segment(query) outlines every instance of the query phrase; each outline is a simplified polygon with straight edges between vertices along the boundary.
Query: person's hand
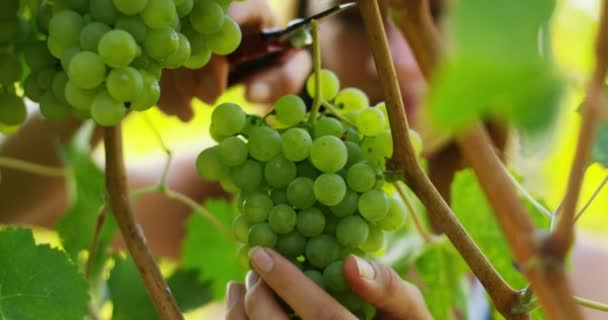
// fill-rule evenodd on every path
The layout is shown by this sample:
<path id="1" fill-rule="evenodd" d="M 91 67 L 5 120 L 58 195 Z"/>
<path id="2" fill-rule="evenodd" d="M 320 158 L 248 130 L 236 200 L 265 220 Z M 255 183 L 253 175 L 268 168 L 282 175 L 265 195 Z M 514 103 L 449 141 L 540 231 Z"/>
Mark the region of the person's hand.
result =
<path id="1" fill-rule="evenodd" d="M 250 259 L 255 270 L 248 273 L 245 286 L 234 282 L 227 284 L 227 320 L 244 320 L 289 319 L 275 298 L 274 293 L 281 297 L 295 312 L 302 320 L 345 320 L 357 318 L 311 280 L 294 265 L 273 250 L 256 247 L 250 253 Z M 413 285 L 402 280 L 395 271 L 389 267 L 353 256 L 345 258 L 344 267 L 345 276 L 354 293 L 377 308 L 377 319 L 396 319 L 423 320 L 432 319 L 419 290 Z"/>
<path id="2" fill-rule="evenodd" d="M 194 97 L 198 98 L 207 103 L 212 104 L 227 89 L 230 66 L 226 57 L 214 55 L 206 66 L 199 70 L 191 70 L 184 68 L 173 70 L 164 70 L 160 81 L 162 89 L 158 106 L 164 113 L 177 116 L 184 121 L 190 120 L 193 115 L 191 102 Z M 272 103 L 281 96 L 287 94 L 295 94 L 300 90 L 312 67 L 312 61 L 308 51 L 294 49 L 286 52 L 276 60 L 276 64 L 268 67 L 250 76 L 243 80 L 246 87 L 246 98 L 250 101 L 260 103 Z M 229 16 L 237 22 L 243 30 L 249 29 L 258 30 L 268 27 L 272 24 L 272 16 L 270 8 L 265 0 L 252 0 L 244 2 L 234 2 L 229 9 Z"/>

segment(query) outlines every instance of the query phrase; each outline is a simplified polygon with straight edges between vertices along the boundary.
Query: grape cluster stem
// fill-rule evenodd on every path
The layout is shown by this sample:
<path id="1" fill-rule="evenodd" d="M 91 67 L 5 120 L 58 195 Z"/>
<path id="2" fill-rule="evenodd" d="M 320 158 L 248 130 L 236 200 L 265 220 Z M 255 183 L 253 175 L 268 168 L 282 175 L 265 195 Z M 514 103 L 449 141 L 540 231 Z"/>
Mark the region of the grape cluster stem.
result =
<path id="1" fill-rule="evenodd" d="M 165 320 L 184 319 L 169 288 L 164 280 L 157 264 L 147 244 L 144 233 L 135 218 L 129 204 L 128 197 L 126 174 L 124 163 L 121 124 L 104 129 L 104 138 L 106 157 L 106 186 L 110 206 L 119 226 L 124 240 L 142 278 L 144 284 L 161 319 Z"/>

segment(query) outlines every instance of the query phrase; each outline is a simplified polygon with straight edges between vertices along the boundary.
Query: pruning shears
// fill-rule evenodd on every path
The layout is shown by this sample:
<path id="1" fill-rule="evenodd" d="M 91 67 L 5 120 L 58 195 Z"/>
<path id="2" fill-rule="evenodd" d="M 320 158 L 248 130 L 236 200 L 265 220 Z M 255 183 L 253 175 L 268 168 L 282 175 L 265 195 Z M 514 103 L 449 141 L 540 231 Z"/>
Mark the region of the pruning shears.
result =
<path id="1" fill-rule="evenodd" d="M 228 56 L 231 67 L 229 78 L 230 84 L 240 82 L 241 80 L 267 66 L 273 64 L 280 54 L 290 49 L 306 47 L 312 44 L 312 38 L 310 30 L 310 25 L 313 20 L 319 20 L 356 6 L 356 2 L 349 2 L 332 7 L 326 10 L 306 18 L 299 18 L 291 21 L 285 28 L 277 29 L 256 30 L 244 33 L 241 44 L 237 50 Z"/>

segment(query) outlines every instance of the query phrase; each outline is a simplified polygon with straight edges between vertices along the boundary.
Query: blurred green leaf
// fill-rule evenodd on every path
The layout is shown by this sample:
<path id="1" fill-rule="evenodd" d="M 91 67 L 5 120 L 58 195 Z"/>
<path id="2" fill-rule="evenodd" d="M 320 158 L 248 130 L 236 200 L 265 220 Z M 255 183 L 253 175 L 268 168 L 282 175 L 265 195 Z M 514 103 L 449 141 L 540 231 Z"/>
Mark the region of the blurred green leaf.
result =
<path id="1" fill-rule="evenodd" d="M 456 4 L 451 14 L 450 24 L 453 32 L 454 48 L 451 58 L 446 60 L 439 68 L 434 78 L 429 97 L 429 102 L 431 117 L 441 127 L 448 129 L 461 129 L 481 118 L 488 116 L 504 117 L 511 120 L 517 125 L 532 132 L 545 128 L 554 118 L 561 95 L 562 82 L 553 69 L 553 64 L 542 59 L 538 47 L 539 32 L 551 15 L 554 5 L 554 0 L 540 0 L 531 2 L 522 0 L 503 0 L 495 1 L 473 0 L 463 0 Z"/>
<path id="2" fill-rule="evenodd" d="M 123 259 L 117 257 L 115 266 L 112 271 L 108 282 L 113 305 L 113 320 L 153 320 L 159 318 L 146 289 L 144 286 L 136 266 L 130 257 Z M 211 301 L 211 291 L 210 284 L 199 280 L 199 271 L 177 268 L 166 281 L 172 292 L 181 311 L 184 312 L 200 307 Z"/>
<path id="3" fill-rule="evenodd" d="M 466 314 L 468 297 L 469 293 L 466 283 L 467 279 L 466 275 L 467 269 L 461 257 L 451 244 L 447 240 L 427 246 L 426 250 L 416 262 L 416 271 L 424 284 L 421 289 L 428 307 L 435 319 L 454 319 L 452 310 L 455 309 Z"/>
<path id="4" fill-rule="evenodd" d="M 57 227 L 63 246 L 68 254 L 76 261 L 79 253 L 84 250 L 88 250 L 92 242 L 97 223 L 97 218 L 104 203 L 105 181 L 104 174 L 92 158 L 92 152 L 90 148 L 90 140 L 95 127 L 93 122 L 87 122 L 74 136 L 68 145 L 61 151 L 64 162 L 71 170 L 71 174 L 68 180 L 68 186 L 70 202 L 70 208 L 60 220 Z M 116 230 L 116 224 L 111 213 L 107 212 L 104 226 L 100 235 L 100 239 L 94 266 L 93 274 L 99 274 L 106 257 L 106 249 L 112 240 Z"/>
<path id="5" fill-rule="evenodd" d="M 201 280 L 212 280 L 213 294 L 213 299 L 222 299 L 225 294 L 225 287 L 230 280 L 243 281 L 245 272 L 239 265 L 237 258 L 238 246 L 236 242 L 228 238 L 217 230 L 213 225 L 203 218 L 200 214 L 194 213 L 187 221 L 187 235 L 182 245 L 182 259 L 185 267 L 191 269 L 196 269 L 201 271 Z M 205 208 L 221 221 L 224 226 L 231 231 L 232 220 L 239 214 L 237 208 L 224 200 L 208 200 L 205 205 Z"/>
<path id="6" fill-rule="evenodd" d="M 60 320 L 82 320 L 88 312 L 88 304 L 87 283 L 82 275 L 64 252 L 54 249 L 47 245 L 36 245 L 31 230 L 10 228 L 0 232 L 0 319 L 37 319 Z"/>
<path id="7" fill-rule="evenodd" d="M 608 167 L 608 123 L 602 122 L 599 126 L 595 142 L 592 153 L 592 161 L 600 164 L 604 167 Z"/>

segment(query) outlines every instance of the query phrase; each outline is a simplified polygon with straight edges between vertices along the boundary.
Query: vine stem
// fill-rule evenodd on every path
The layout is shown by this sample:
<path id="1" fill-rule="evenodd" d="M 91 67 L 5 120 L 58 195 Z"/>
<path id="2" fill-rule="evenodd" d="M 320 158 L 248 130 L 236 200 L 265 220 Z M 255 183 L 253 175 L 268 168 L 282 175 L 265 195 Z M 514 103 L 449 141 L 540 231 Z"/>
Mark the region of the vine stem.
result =
<path id="1" fill-rule="evenodd" d="M 553 217 L 553 212 L 552 212 L 544 206 L 531 195 L 528 191 L 503 165 L 502 169 L 507 175 L 509 179 L 512 183 L 518 190 L 520 194 L 526 198 L 535 208 L 545 216 L 550 219 Z"/>
<path id="2" fill-rule="evenodd" d="M 18 159 L 7 157 L 0 156 L 0 167 L 2 167 L 21 171 L 39 175 L 43 176 L 56 177 L 65 177 L 70 172 L 67 169 L 47 166 L 42 165 Z"/>
<path id="3" fill-rule="evenodd" d="M 322 100 L 322 105 L 326 108 L 328 112 L 335 116 L 336 118 L 350 126 L 356 128 L 356 124 L 351 120 L 340 114 L 332 104 L 325 100 Z"/>
<path id="4" fill-rule="evenodd" d="M 419 163 L 408 135 L 404 134 L 397 134 L 393 140 L 394 148 L 394 155 L 389 163 L 390 169 L 401 173 L 412 190 L 438 222 L 452 243 L 484 287 L 500 313 L 507 319 L 529 319 L 528 314 L 513 314 L 512 310 L 516 307 L 519 301 L 519 292 L 511 288 L 494 268 L 475 243 L 438 192 L 422 169 Z M 376 0 L 358 0 L 361 13 L 384 94 L 392 132 L 409 132 L 408 124 L 401 94 L 380 11 Z"/>
<path id="5" fill-rule="evenodd" d="M 578 212 L 575 218 L 575 222 L 582 216 L 595 199 L 603 188 L 608 182 L 608 175 L 607 175 L 595 190 L 591 197 L 589 199 L 585 204 L 582 209 Z"/>
<path id="6" fill-rule="evenodd" d="M 321 91 L 321 53 L 320 42 L 318 34 L 318 21 L 314 19 L 311 23 L 311 30 L 313 42 L 313 65 L 314 83 L 315 93 L 311 110 L 308 121 L 310 125 L 314 125 L 316 118 L 318 112 L 322 102 Z"/>
<path id="7" fill-rule="evenodd" d="M 596 63 L 588 89 L 584 105 L 582 109 L 581 122 L 574 161 L 571 168 L 561 213 L 558 218 L 556 227 L 546 244 L 546 248 L 550 253 L 562 258 L 566 256 L 574 240 L 574 224 L 577 204 L 586 170 L 589 160 L 598 127 L 602 117 L 602 113 L 605 106 L 603 102 L 603 88 L 608 68 L 608 1 L 604 0 L 602 4 L 601 14 L 595 49 Z"/>
<path id="8" fill-rule="evenodd" d="M 608 305 L 591 300 L 576 296 L 574 298 L 577 303 L 581 305 L 592 309 L 601 311 L 608 312 Z"/>
<path id="9" fill-rule="evenodd" d="M 140 226 L 135 219 L 129 204 L 123 152 L 123 147 L 121 125 L 116 126 L 105 128 L 104 135 L 106 166 L 106 185 L 110 207 L 120 228 L 124 240 L 142 278 L 144 284 L 159 315 L 160 319 L 167 320 L 184 319 L 170 290 L 165 282 L 146 242 L 145 236 Z"/>
<path id="10" fill-rule="evenodd" d="M 93 238 L 89 248 L 89 253 L 88 258 L 86 262 L 85 269 L 85 278 L 90 278 L 92 267 L 99 244 L 101 232 L 105 223 L 106 215 L 107 210 L 104 205 L 101 209 L 97 218 L 96 225 Z"/>
<path id="11" fill-rule="evenodd" d="M 414 223 L 415 227 L 422 238 L 428 243 L 436 243 L 438 237 L 430 234 L 424 226 L 420 218 L 414 208 L 408 196 L 407 196 L 405 188 L 399 180 L 393 183 L 400 197 L 408 209 Z"/>

